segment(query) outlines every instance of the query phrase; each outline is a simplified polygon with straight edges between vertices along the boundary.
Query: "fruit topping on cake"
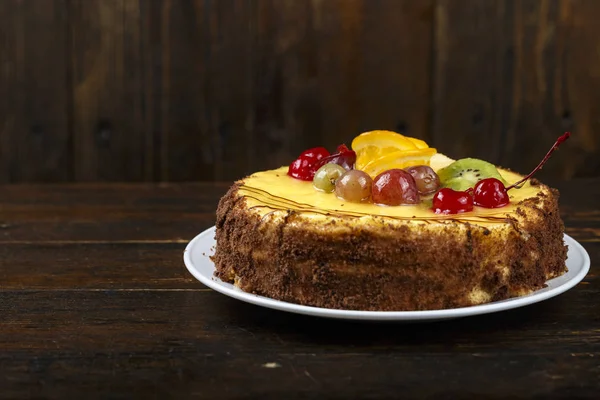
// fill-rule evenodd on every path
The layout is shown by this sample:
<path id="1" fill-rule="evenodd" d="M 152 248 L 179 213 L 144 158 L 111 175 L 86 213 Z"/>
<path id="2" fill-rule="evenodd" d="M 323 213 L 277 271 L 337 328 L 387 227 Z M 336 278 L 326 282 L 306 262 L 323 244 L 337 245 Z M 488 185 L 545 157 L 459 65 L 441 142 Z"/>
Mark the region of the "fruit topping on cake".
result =
<path id="1" fill-rule="evenodd" d="M 323 147 L 316 147 L 307 150 L 300 154 L 298 158 L 291 163 L 287 174 L 296 179 L 311 181 L 313 178 L 318 168 L 317 166 L 317 162 L 325 157 L 329 156 L 331 154 Z"/>
<path id="2" fill-rule="evenodd" d="M 417 189 L 420 195 L 428 195 L 433 193 L 440 188 L 440 181 L 439 177 L 433 169 L 429 166 L 423 165 L 418 166 L 412 166 L 405 169 L 410 175 L 414 178 Z"/>
<path id="3" fill-rule="evenodd" d="M 452 214 L 470 211 L 473 209 L 473 204 L 485 208 L 499 208 L 507 205 L 511 202 L 507 191 L 517 187 L 532 177 L 545 163 L 559 146 L 570 137 L 570 133 L 566 131 L 554 144 L 540 163 L 531 173 L 519 181 L 507 187 L 505 186 L 506 182 L 501 176 L 493 165 L 481 160 L 471 159 L 465 159 L 459 160 L 438 171 L 440 178 L 448 189 L 443 193 L 438 192 L 434 197 L 433 208 L 435 213 Z"/>
<path id="4" fill-rule="evenodd" d="M 374 177 L 387 170 L 394 169 L 403 169 L 412 166 L 425 165 L 429 165 L 429 160 L 437 151 L 433 148 L 429 148 L 426 142 L 419 139 L 409 137 L 390 131 L 377 130 L 363 133 L 355 138 L 352 143 L 352 148 L 357 153 L 356 168 L 365 172 Z"/>
<path id="5" fill-rule="evenodd" d="M 377 175 L 373 182 L 373 188 L 372 199 L 374 203 L 383 205 L 396 206 L 403 204 L 415 204 L 419 203 L 420 199 L 416 181 L 410 173 L 401 169 L 391 169 Z"/>
<path id="6" fill-rule="evenodd" d="M 247 292 L 304 305 L 341 309 L 389 311 L 443 309 L 469 306 L 525 295 L 541 288 L 547 280 L 565 273 L 566 247 L 563 240 L 564 229 L 558 206 L 559 192 L 539 182 L 527 181 L 533 175 L 524 176 L 471 157 L 454 161 L 431 148 L 423 141 L 388 131 L 371 131 L 358 136 L 352 142 L 352 149 L 342 144 L 332 153 L 321 147 L 306 150 L 290 166 L 255 173 L 236 182 L 221 200 L 217 209 L 215 263 L 217 277 Z M 551 152 L 570 135 L 565 134 L 556 143 Z M 549 152 L 534 172 L 550 157 Z"/>
<path id="7" fill-rule="evenodd" d="M 372 180 L 370 176 L 364 172 L 359 170 L 349 170 L 342 175 L 335 183 L 335 193 L 338 198 L 351 202 L 361 202 L 368 201 L 371 195 L 372 189 Z"/>
<path id="8" fill-rule="evenodd" d="M 488 162 L 482 160 L 471 158 L 465 158 L 456 161 L 444 168 L 438 170 L 438 176 L 445 187 L 458 191 L 464 191 L 470 188 L 482 180 L 488 178 L 495 178 L 504 182 L 504 180 L 494 165 Z"/>
<path id="9" fill-rule="evenodd" d="M 322 166 L 329 163 L 338 165 L 347 170 L 353 169 L 356 159 L 356 155 L 354 151 L 350 150 L 344 145 L 339 145 L 335 154 L 331 154 L 323 147 L 317 147 L 309 149 L 300 154 L 300 156 L 290 164 L 288 171 L 288 175 L 297 179 L 309 181 L 313 180 L 316 173 Z"/>
<path id="10" fill-rule="evenodd" d="M 482 160 L 471 158 L 459 159 L 435 171 L 430 165 L 430 161 L 437 151 L 422 140 L 405 136 L 391 131 L 377 130 L 361 134 L 352 141 L 352 151 L 344 144 L 338 146 L 336 153 L 330 154 L 324 147 L 317 147 L 305 151 L 289 166 L 288 173 L 291 177 L 312 182 L 315 190 L 333 194 L 342 200 L 355 203 L 372 203 L 380 206 L 425 205 L 435 214 L 455 214 L 473 211 L 475 206 L 490 209 L 504 207 L 510 203 L 509 190 L 519 187 L 544 165 L 554 150 L 569 137 L 571 133 L 566 133 L 559 138 L 541 162 L 530 174 L 519 181 L 508 186 L 508 183 L 493 164 Z"/>
<path id="11" fill-rule="evenodd" d="M 356 153 L 352 150 L 348 149 L 346 145 L 343 144 L 337 147 L 337 152 L 331 155 L 317 161 L 315 165 L 319 167 L 328 163 L 340 165 L 342 167 L 346 170 L 353 169 L 356 161 Z"/>
<path id="12" fill-rule="evenodd" d="M 333 192 L 340 177 L 346 173 L 346 169 L 339 165 L 334 163 L 327 163 L 318 169 L 314 176 L 313 181 L 313 185 L 316 189 L 324 192 L 329 193 Z"/>

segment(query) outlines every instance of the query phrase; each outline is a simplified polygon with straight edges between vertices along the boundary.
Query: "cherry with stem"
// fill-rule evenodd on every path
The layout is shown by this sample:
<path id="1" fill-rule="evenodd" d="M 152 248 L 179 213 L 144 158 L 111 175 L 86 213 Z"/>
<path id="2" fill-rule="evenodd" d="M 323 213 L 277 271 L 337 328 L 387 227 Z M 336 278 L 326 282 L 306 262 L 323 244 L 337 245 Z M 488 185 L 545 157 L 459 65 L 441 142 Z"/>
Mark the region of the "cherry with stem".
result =
<path id="1" fill-rule="evenodd" d="M 499 180 L 494 178 L 487 178 L 480 181 L 476 184 L 474 188 L 470 188 L 463 192 L 456 192 L 449 189 L 442 189 L 446 192 L 438 191 L 434 197 L 434 211 L 437 213 L 447 213 L 451 214 L 469 211 L 473 207 L 464 206 L 468 203 L 464 203 L 467 197 L 472 198 L 472 204 L 487 208 L 498 208 L 507 205 L 510 201 L 508 191 L 514 188 L 518 188 L 544 166 L 554 151 L 571 136 L 571 132 L 566 132 L 556 140 L 554 144 L 542 160 L 532 172 L 517 182 L 507 187 Z"/>
<path id="2" fill-rule="evenodd" d="M 542 169 L 543 165 L 547 162 L 553 152 L 558 149 L 558 147 L 570 137 L 571 133 L 566 131 L 563 135 L 558 138 L 552 147 L 538 165 L 532 172 L 522 179 L 506 188 L 507 191 L 513 188 L 520 188 L 520 185 L 527 181 L 530 178 L 539 170 Z"/>
<path id="3" fill-rule="evenodd" d="M 570 132 L 567 132 L 559 137 L 545 156 L 532 172 L 519 181 L 506 188 L 503 183 L 494 178 L 486 178 L 476 184 L 474 188 L 473 196 L 475 204 L 487 208 L 496 208 L 505 206 L 510 202 L 508 194 L 508 191 L 514 188 L 520 188 L 522 184 L 532 177 L 537 171 L 539 171 L 548 160 L 554 151 L 565 141 L 570 137 Z"/>

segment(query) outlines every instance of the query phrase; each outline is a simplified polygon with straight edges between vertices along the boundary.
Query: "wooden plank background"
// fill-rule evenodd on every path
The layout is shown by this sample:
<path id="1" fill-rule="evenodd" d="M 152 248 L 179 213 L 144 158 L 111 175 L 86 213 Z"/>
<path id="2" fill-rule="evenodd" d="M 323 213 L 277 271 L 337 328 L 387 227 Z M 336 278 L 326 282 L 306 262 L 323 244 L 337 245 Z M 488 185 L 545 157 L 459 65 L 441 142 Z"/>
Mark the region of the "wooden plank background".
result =
<path id="1" fill-rule="evenodd" d="M 560 133 L 568 129 L 576 133 L 541 173 L 541 178 L 562 179 L 600 174 L 600 0 L 95 0 L 2 0 L 0 10 L 0 182 L 123 181 L 191 181 L 232 180 L 254 171 L 286 164 L 306 147 L 322 144 L 333 147 L 368 129 L 395 129 L 423 139 L 452 157 L 476 156 L 525 173 L 533 167 Z"/>

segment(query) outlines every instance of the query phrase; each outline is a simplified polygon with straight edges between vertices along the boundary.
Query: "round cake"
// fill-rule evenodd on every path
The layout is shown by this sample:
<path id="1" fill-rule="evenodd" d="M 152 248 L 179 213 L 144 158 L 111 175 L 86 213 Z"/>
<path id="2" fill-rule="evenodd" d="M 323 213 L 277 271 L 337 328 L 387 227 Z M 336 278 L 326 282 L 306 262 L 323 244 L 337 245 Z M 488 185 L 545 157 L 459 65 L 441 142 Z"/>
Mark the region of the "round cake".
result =
<path id="1" fill-rule="evenodd" d="M 431 199 L 408 205 L 384 206 L 367 201 L 357 202 L 345 201 L 334 194 L 316 190 L 311 182 L 290 177 L 288 166 L 277 169 L 255 173 L 235 183 L 221 200 L 217 209 L 215 263 L 217 278 L 233 283 L 243 291 L 298 304 L 327 308 L 382 311 L 425 310 L 465 307 L 527 294 L 544 287 L 545 281 L 565 273 L 566 247 L 563 241 L 563 227 L 558 208 L 558 192 L 532 179 L 509 191 L 510 203 L 498 208 L 473 207 L 471 211 L 453 214 L 433 212 Z M 438 153 L 428 159 L 429 166 L 437 173 L 455 161 Z M 509 184 L 522 180 L 522 175 L 498 168 L 501 178 Z"/>

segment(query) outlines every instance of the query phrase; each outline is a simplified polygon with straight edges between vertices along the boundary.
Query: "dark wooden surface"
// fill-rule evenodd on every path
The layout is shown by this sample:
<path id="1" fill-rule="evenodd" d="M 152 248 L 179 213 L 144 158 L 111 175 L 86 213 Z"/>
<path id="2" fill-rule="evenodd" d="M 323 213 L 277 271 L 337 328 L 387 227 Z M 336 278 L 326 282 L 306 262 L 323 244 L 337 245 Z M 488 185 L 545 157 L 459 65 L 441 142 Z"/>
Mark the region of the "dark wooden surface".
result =
<path id="1" fill-rule="evenodd" d="M 365 130 L 396 129 L 425 140 L 454 158 L 474 156 L 523 172 L 530 171 L 558 135 L 567 129 L 576 133 L 557 158 L 542 171 L 541 178 L 600 177 L 600 57 L 596 44 L 600 33 L 600 0 L 77 0 L 1 0 L 0 7 L 0 182 L 129 181 L 207 181 L 235 179 L 252 172 L 285 164 L 305 148 L 323 144 L 331 148 Z"/>
<path id="2" fill-rule="evenodd" d="M 592 258 L 592 268 L 585 280 L 563 295 L 522 309 L 444 322 L 417 324 L 352 323 L 299 316 L 248 305 L 209 290 L 191 277 L 182 263 L 182 253 L 187 242 L 198 233 L 213 225 L 216 203 L 229 184 L 105 184 L 0 186 L 0 389 L 0 398 L 251 398 L 276 399 L 307 398 L 596 398 L 600 390 L 600 271 L 597 264 L 600 254 L 600 179 L 581 179 L 557 184 L 562 193 L 561 211 L 569 234 L 584 245 Z"/>

